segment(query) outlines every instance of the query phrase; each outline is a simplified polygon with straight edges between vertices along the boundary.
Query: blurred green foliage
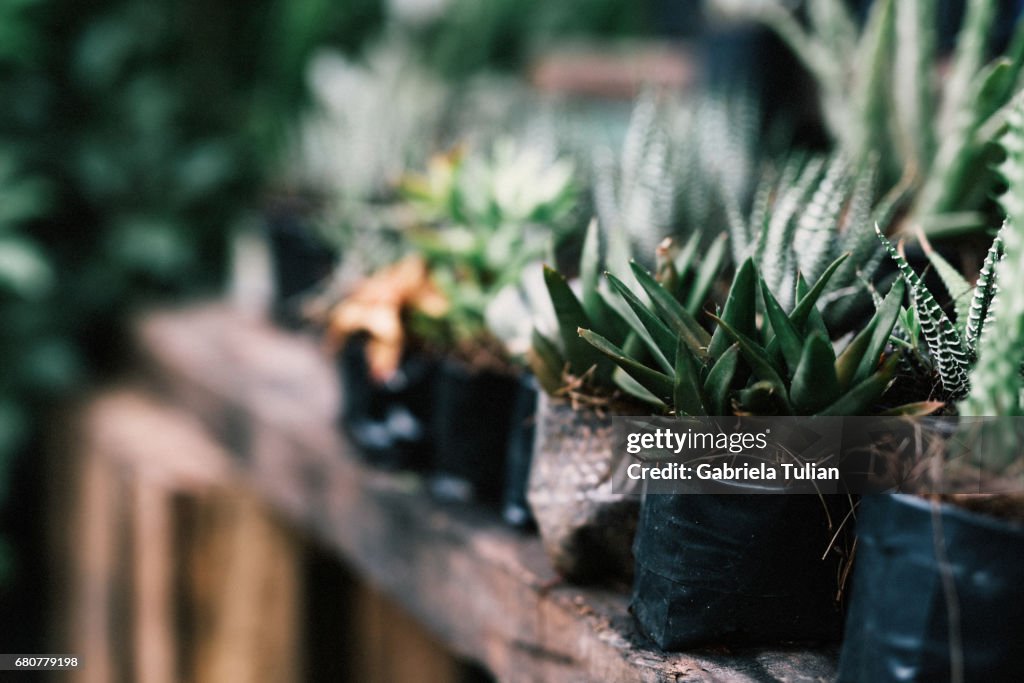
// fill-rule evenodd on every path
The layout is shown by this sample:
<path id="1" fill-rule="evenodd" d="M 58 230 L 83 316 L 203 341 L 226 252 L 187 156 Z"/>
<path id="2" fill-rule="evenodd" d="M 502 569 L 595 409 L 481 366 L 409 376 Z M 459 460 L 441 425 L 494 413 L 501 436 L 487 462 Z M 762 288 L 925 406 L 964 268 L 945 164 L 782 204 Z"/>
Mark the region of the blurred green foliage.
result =
<path id="1" fill-rule="evenodd" d="M 417 27 L 417 35 L 428 62 L 445 76 L 457 78 L 464 77 L 485 67 L 512 69 L 522 66 L 533 50 L 557 40 L 581 36 L 620 37 L 650 33 L 653 25 L 646 2 L 616 0 L 450 0 L 442 13 Z"/>
<path id="2" fill-rule="evenodd" d="M 122 320 L 139 304 L 157 297 L 215 289 L 225 275 L 230 232 L 244 217 L 258 211 L 267 186 L 279 171 L 276 163 L 291 122 L 305 101 L 305 62 L 322 43 L 353 53 L 383 25 L 384 0 L 258 0 L 248 3 L 195 0 L 0 0 L 0 187 L 0 358 L 0 504 L 18 504 L 6 479 L 12 457 L 26 450 L 48 405 L 119 361 L 123 351 Z"/>
<path id="3" fill-rule="evenodd" d="M 155 297 L 215 290 L 225 275 L 230 231 L 258 211 L 269 185 L 282 177 L 278 160 L 306 98 L 306 65 L 314 51 L 324 45 L 355 55 L 388 24 L 387 11 L 404 3 L 393 0 L 255 0 L 249 3 L 197 0 L 0 0 L 0 195 L 0 348 L 5 366 L 0 381 L 0 504 L 9 493 L 3 464 L 26 446 L 48 404 L 118 362 L 124 351 L 120 324 L 135 307 Z M 550 4 L 542 0 L 452 0 L 428 21 L 405 26 L 425 61 L 449 76 L 465 76 L 485 66 L 520 66 L 538 42 L 557 33 L 629 34 L 644 27 L 643 13 L 624 0 L 574 0 Z"/>

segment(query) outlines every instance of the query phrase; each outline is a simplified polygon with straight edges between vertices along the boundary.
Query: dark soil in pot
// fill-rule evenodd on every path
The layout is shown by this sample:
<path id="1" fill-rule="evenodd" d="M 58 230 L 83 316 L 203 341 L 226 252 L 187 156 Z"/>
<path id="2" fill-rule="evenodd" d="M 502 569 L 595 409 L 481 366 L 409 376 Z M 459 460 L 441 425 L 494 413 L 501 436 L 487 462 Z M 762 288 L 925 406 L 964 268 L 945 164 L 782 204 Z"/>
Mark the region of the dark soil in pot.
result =
<path id="1" fill-rule="evenodd" d="M 1024 681 L 1024 642 L 1021 631 L 1024 621 L 1024 527 L 946 504 L 936 507 L 929 501 L 912 495 L 878 495 L 864 497 L 857 516 L 858 546 L 846 632 L 840 659 L 840 682 L 923 682 L 956 680 L 955 668 L 962 681 Z"/>
<path id="2" fill-rule="evenodd" d="M 502 517 L 508 525 L 521 529 L 532 529 L 535 524 L 527 502 L 527 490 L 534 450 L 538 396 L 537 382 L 532 375 L 527 374 L 519 379 L 511 418 L 502 506 Z"/>
<path id="3" fill-rule="evenodd" d="M 337 260 L 336 254 L 318 238 L 311 228 L 307 217 L 308 209 L 304 203 L 296 201 L 280 201 L 267 211 L 266 229 L 271 259 L 275 293 L 272 308 L 272 315 L 279 324 L 292 328 L 298 327 L 302 324 L 301 307 L 303 296 L 329 276 Z"/>
<path id="4" fill-rule="evenodd" d="M 496 504 L 500 502 L 504 486 L 506 461 L 512 413 L 519 385 L 515 377 L 486 370 L 476 371 L 464 364 L 450 359 L 440 362 L 435 386 L 431 423 L 435 446 L 431 491 L 440 499 L 463 501 L 476 501 Z"/>
<path id="5" fill-rule="evenodd" d="M 430 417 L 437 363 L 432 357 L 416 352 L 406 352 L 395 375 L 385 382 L 376 381 L 371 376 L 365 352 L 365 337 L 354 337 L 346 343 L 337 360 L 342 389 L 343 404 L 340 423 L 346 434 L 358 448 L 367 462 L 381 468 L 423 470 L 431 463 L 433 446 L 430 429 Z"/>
<path id="6" fill-rule="evenodd" d="M 545 551 L 557 571 L 568 580 L 579 583 L 630 583 L 633 571 L 632 547 L 639 506 L 639 498 L 613 493 L 611 478 L 615 444 L 611 416 L 588 408 L 575 409 L 567 403 L 541 394 L 538 410 L 536 442 L 528 492 L 528 500 L 539 528 Z"/>
<path id="7" fill-rule="evenodd" d="M 814 495 L 680 494 L 676 495 L 648 495 L 643 502 L 634 550 L 636 569 L 631 607 L 640 630 L 664 650 L 677 650 L 701 646 L 754 645 L 837 640 L 842 617 L 836 599 L 841 564 L 840 553 L 831 553 L 822 561 L 834 533 L 828 519 L 838 524 L 849 505 L 845 497 L 819 497 Z"/>

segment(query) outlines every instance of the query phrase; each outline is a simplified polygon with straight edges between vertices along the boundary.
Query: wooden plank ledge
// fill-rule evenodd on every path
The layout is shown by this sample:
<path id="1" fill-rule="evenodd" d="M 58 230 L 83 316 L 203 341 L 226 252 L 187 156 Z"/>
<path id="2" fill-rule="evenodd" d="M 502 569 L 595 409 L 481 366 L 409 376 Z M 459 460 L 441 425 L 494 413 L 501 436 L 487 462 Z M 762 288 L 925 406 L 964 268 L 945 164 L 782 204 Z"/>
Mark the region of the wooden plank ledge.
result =
<path id="1" fill-rule="evenodd" d="M 835 678 L 835 652 L 782 648 L 665 654 L 652 646 L 636 633 L 627 610 L 629 597 L 616 591 L 576 587 L 559 583 L 542 552 L 539 540 L 504 527 L 495 513 L 472 506 L 441 505 L 429 498 L 416 476 L 378 472 L 361 464 L 335 426 L 339 398 L 334 366 L 313 338 L 286 333 L 218 303 L 188 309 L 150 314 L 138 323 L 140 363 L 152 387 L 200 420 L 237 462 L 247 486 L 299 527 L 309 531 L 460 654 L 483 664 L 501 680 L 685 681 L 829 681 Z"/>

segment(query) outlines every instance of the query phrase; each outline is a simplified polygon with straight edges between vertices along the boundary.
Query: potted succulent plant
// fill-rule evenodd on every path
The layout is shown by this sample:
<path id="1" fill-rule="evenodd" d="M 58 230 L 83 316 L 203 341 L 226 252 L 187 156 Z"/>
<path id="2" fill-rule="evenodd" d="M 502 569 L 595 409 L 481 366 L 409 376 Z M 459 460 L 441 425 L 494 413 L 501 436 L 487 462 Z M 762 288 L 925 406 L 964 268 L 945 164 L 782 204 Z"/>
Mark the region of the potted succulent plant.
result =
<path id="1" fill-rule="evenodd" d="M 1006 52 L 991 60 L 993 38 L 1009 6 L 994 0 L 966 1 L 953 55 L 942 54 L 940 11 L 950 12 L 957 5 L 922 1 L 875 0 L 861 23 L 845 2 L 809 2 L 804 21 L 781 0 L 742 4 L 729 0 L 716 0 L 717 6 L 762 20 L 776 31 L 816 80 L 824 124 L 842 154 L 857 166 L 877 159 L 882 186 L 888 188 L 906 176 L 918 190 L 899 228 L 921 229 L 931 238 L 984 231 L 998 177 L 991 170 L 994 143 L 1005 129 L 1024 63 L 1019 21 Z"/>
<path id="2" fill-rule="evenodd" d="M 540 259 L 552 237 L 566 227 L 576 200 L 571 165 L 542 150 L 501 142 L 488 157 L 454 154 L 435 160 L 427 176 L 408 179 L 402 188 L 422 215 L 422 227 L 412 236 L 426 258 L 431 278 L 448 303 L 443 313 L 416 310 L 410 321 L 411 329 L 441 357 L 435 388 L 432 425 L 436 446 L 431 489 L 442 498 L 497 500 L 504 488 L 506 458 L 515 405 L 522 389 L 519 380 L 524 370 L 513 352 L 494 334 L 501 318 L 522 317 L 508 295 L 522 279 L 524 268 Z"/>
<path id="3" fill-rule="evenodd" d="M 642 386 L 578 337 L 576 328 L 589 327 L 630 348 L 640 348 L 643 342 L 629 331 L 626 321 L 633 315 L 599 275 L 604 268 L 614 270 L 631 282 L 630 257 L 655 268 L 679 302 L 695 314 L 706 304 L 726 258 L 726 237 L 708 232 L 706 226 L 725 219 L 726 207 L 744 201 L 755 155 L 753 109 L 745 98 L 700 97 L 688 104 L 650 90 L 635 103 L 619 154 L 600 147 L 594 154 L 593 200 L 597 218 L 587 231 L 578 268 L 578 288 L 571 288 L 563 274 L 550 269 L 544 274 L 554 313 L 534 336 L 530 363 L 542 386 L 534 464 L 529 497 L 548 554 L 561 575 L 573 581 L 630 581 L 632 573 L 631 545 L 638 509 L 637 500 L 611 493 L 609 471 L 612 461 L 611 416 L 644 409 L 653 398 Z"/>
<path id="4" fill-rule="evenodd" d="M 543 390 L 538 411 L 536 443 L 528 499 L 537 520 L 546 552 L 561 575 L 576 582 L 630 580 L 632 576 L 632 543 L 639 503 L 633 498 L 611 492 L 610 476 L 613 460 L 612 415 L 648 410 L 651 401 L 658 402 L 644 387 L 578 336 L 580 326 L 593 329 L 619 344 L 639 350 L 643 341 L 629 329 L 630 311 L 622 306 L 600 277 L 601 233 L 593 220 L 585 237 L 579 269 L 581 295 L 577 295 L 563 274 L 546 267 L 545 282 L 554 313 L 554 334 L 534 330 L 530 363 Z M 657 250 L 657 270 L 674 300 L 696 313 L 706 301 L 724 260 L 726 243 L 723 235 L 712 243 L 701 260 L 698 254 L 699 235 L 693 235 L 681 250 L 667 238 Z M 605 244 L 606 262 L 628 263 L 626 247 L 620 233 L 611 232 Z"/>
<path id="5" fill-rule="evenodd" d="M 974 493 L 919 492 L 926 495 L 893 494 L 864 497 L 857 521 L 859 545 L 839 676 L 841 681 L 1015 680 L 1024 665 L 1015 627 L 1024 615 L 1019 587 L 1024 575 L 1024 565 L 1018 560 L 1024 547 L 1024 500 L 1020 495 L 1021 432 L 1018 416 L 1023 416 L 1024 310 L 1018 278 L 1024 265 L 1024 116 L 1018 108 L 1010 113 L 1003 145 L 1007 158 L 999 167 L 1009 189 L 1000 197 L 1007 219 L 987 255 L 972 294 L 964 278 L 939 260 L 935 263 L 957 312 L 951 321 L 922 280 L 890 246 L 910 289 L 912 303 L 901 340 L 918 358 L 908 370 L 923 374 L 950 403 L 950 411 L 958 413 L 969 428 L 981 426 L 989 440 L 980 449 L 997 484 L 1008 484 L 1004 496 L 976 488 Z"/>
<path id="6" fill-rule="evenodd" d="M 636 564 L 632 609 L 641 630 L 663 648 L 674 649 L 700 645 L 747 644 L 837 638 L 842 620 L 836 594 L 843 563 L 847 559 L 833 540 L 848 503 L 844 497 L 801 495 L 649 495 L 644 500 L 634 548 Z M 884 400 L 899 361 L 887 342 L 900 310 L 904 286 L 897 282 L 868 324 L 837 354 L 816 303 L 845 256 L 832 263 L 812 286 L 797 275 L 794 307 L 786 313 L 750 259 L 737 270 L 725 304 L 709 335 L 657 280 L 634 265 L 636 280 L 655 306 L 648 308 L 634 291 L 619 285 L 617 290 L 636 315 L 632 326 L 653 362 L 626 350 L 593 330 L 581 329 L 579 334 L 657 398 L 671 415 L 868 415 L 893 408 Z"/>
<path id="7" fill-rule="evenodd" d="M 425 262 L 417 256 L 407 256 L 358 283 L 328 315 L 327 338 L 337 354 L 343 401 L 340 423 L 345 432 L 371 464 L 389 468 L 423 470 L 431 463 L 433 444 L 430 433 L 430 415 L 437 361 L 424 347 L 421 341 L 407 331 L 412 310 L 442 315 L 447 308 L 447 301 L 431 280 Z"/>

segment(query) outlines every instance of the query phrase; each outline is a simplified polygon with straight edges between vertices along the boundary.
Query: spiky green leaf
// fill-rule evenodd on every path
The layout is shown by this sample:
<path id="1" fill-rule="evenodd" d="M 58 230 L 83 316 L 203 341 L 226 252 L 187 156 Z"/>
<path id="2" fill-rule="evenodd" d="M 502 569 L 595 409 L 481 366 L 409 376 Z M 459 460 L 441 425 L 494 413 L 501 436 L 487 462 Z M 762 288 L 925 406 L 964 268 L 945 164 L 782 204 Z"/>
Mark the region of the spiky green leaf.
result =
<path id="1" fill-rule="evenodd" d="M 604 359 L 592 347 L 581 340 L 576 331 L 580 327 L 590 327 L 592 323 L 564 277 L 552 268 L 544 267 L 544 279 L 554 308 L 565 359 L 568 363 L 570 372 L 577 377 L 581 376 L 592 367 L 601 363 Z"/>
<path id="2" fill-rule="evenodd" d="M 711 368 L 704 383 L 704 393 L 706 397 L 709 414 L 714 415 L 728 415 L 728 399 L 730 391 L 740 360 L 740 350 L 738 344 L 733 344 L 721 355 Z"/>
<path id="3" fill-rule="evenodd" d="M 655 315 L 648 308 L 625 283 L 610 273 L 606 273 L 606 277 L 611 287 L 627 304 L 642 325 L 634 330 L 647 344 L 650 352 L 661 365 L 666 372 L 672 372 L 673 365 L 669 359 L 675 356 L 676 336 L 668 326 Z"/>
<path id="4" fill-rule="evenodd" d="M 889 342 L 890 336 L 900 314 L 905 291 L 905 285 L 903 280 L 897 280 L 893 285 L 874 316 L 872 333 L 854 373 L 852 380 L 854 384 L 861 382 L 874 372 L 881 360 L 881 356 Z"/>
<path id="5" fill-rule="evenodd" d="M 894 355 L 888 359 L 879 371 L 875 373 L 845 393 L 835 402 L 828 407 L 815 413 L 822 416 L 855 416 L 872 414 L 874 406 L 879 402 L 890 385 L 898 365 L 898 356 Z"/>
<path id="6" fill-rule="evenodd" d="M 999 288 L 995 274 L 995 267 L 1003 255 L 1002 232 L 1006 229 L 1004 221 L 1003 226 L 996 235 L 987 253 L 977 280 L 970 304 L 966 327 L 964 332 L 965 342 L 972 357 L 976 357 L 977 346 L 989 319 L 990 307 Z"/>
<path id="7" fill-rule="evenodd" d="M 747 259 L 739 268 L 734 277 L 721 317 L 733 329 L 745 335 L 752 336 L 756 334 L 756 304 L 758 275 L 756 267 L 752 259 Z M 720 328 L 714 331 L 709 347 L 709 355 L 717 360 L 734 341 Z"/>
<path id="8" fill-rule="evenodd" d="M 778 347 L 785 361 L 789 371 L 789 376 L 792 377 L 796 370 L 801 358 L 804 340 L 768 287 L 762 279 L 761 283 L 761 292 L 765 306 L 765 312 L 774 334 L 774 342 Z"/>
<path id="9" fill-rule="evenodd" d="M 562 372 L 565 362 L 556 344 L 534 328 L 531 339 L 531 351 L 527 357 L 530 368 L 543 389 L 549 394 L 553 394 L 562 388 Z"/>
<path id="10" fill-rule="evenodd" d="M 773 364 L 766 350 L 755 342 L 749 337 L 734 328 L 722 319 L 714 318 L 725 335 L 738 345 L 742 356 L 749 365 L 754 374 L 762 380 L 771 384 L 775 393 L 784 405 L 789 406 L 788 392 L 786 384 L 782 379 L 778 370 Z"/>
<path id="11" fill-rule="evenodd" d="M 700 363 L 684 340 L 680 338 L 677 344 L 675 359 L 675 371 L 673 396 L 674 400 L 673 405 L 677 414 L 694 416 L 707 414 L 700 376 Z"/>
<path id="12" fill-rule="evenodd" d="M 660 400 L 670 405 L 673 399 L 675 385 L 674 378 L 650 368 L 635 359 L 628 356 L 622 349 L 595 332 L 580 328 L 579 333 L 580 337 L 614 362 L 624 371 Z"/>
<path id="13" fill-rule="evenodd" d="M 841 396 L 841 391 L 834 367 L 835 355 L 832 346 L 827 337 L 817 333 L 811 335 L 803 347 L 790 390 L 790 395 L 794 408 L 802 414 L 811 414 L 816 410 L 834 403 Z"/>
<path id="14" fill-rule="evenodd" d="M 662 318 L 676 334 L 683 338 L 690 346 L 692 351 L 702 356 L 706 354 L 706 350 L 710 342 L 710 336 L 706 331 L 675 298 L 640 265 L 633 262 L 631 266 L 634 275 L 652 302 Z"/>
<path id="15" fill-rule="evenodd" d="M 685 304 L 687 311 L 692 315 L 696 315 L 708 298 L 711 287 L 721 270 L 725 255 L 726 242 L 727 236 L 722 234 L 714 240 L 705 252 L 698 268 Z"/>

